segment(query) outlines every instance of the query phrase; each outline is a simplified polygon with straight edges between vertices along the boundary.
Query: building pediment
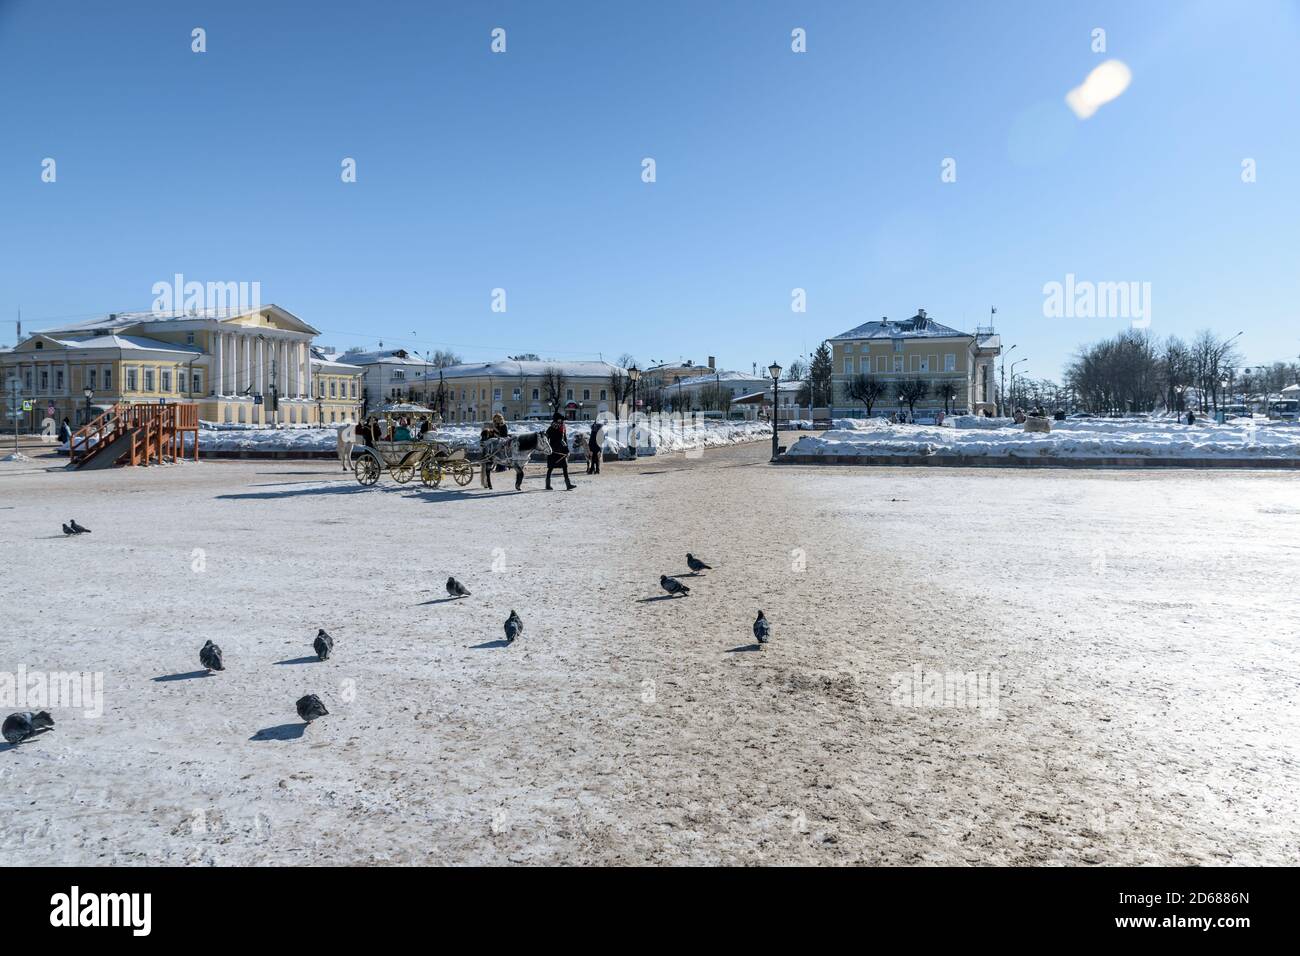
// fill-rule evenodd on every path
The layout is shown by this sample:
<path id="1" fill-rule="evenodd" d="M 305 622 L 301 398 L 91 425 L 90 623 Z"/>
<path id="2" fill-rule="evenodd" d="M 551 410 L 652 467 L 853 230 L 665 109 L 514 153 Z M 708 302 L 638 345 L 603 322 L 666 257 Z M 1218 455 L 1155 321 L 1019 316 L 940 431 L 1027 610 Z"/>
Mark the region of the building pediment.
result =
<path id="1" fill-rule="evenodd" d="M 261 330 L 271 329 L 279 331 L 318 335 L 319 331 L 285 309 L 272 304 L 240 315 L 218 320 L 218 325 L 224 329 L 235 330 L 245 328 L 251 328 Z"/>

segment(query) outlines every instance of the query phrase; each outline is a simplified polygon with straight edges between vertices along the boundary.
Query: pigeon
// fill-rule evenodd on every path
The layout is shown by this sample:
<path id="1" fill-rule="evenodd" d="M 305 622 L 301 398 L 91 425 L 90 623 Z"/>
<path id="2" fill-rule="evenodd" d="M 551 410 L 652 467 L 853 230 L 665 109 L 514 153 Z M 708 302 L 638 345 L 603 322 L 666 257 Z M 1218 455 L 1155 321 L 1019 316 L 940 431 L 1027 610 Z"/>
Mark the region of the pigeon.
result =
<path id="1" fill-rule="evenodd" d="M 332 652 L 334 643 L 332 637 L 323 629 L 319 629 L 318 634 L 314 641 L 313 646 L 319 660 L 326 661 Z"/>
<path id="2" fill-rule="evenodd" d="M 521 619 L 513 609 L 512 610 L 504 625 L 504 630 L 508 644 L 512 644 L 518 637 L 522 636 L 523 630 L 523 624 Z"/>
<path id="3" fill-rule="evenodd" d="M 63 534 L 68 535 L 73 535 L 77 533 L 72 530 L 67 523 L 62 525 Z"/>
<path id="4" fill-rule="evenodd" d="M 466 597 L 472 594 L 459 582 L 453 577 L 448 577 L 446 584 L 446 590 L 451 597 Z"/>
<path id="5" fill-rule="evenodd" d="M 687 564 L 689 568 L 692 572 L 697 573 L 703 570 L 712 570 L 711 566 L 698 559 L 692 554 L 688 552 L 686 556 Z"/>
<path id="6" fill-rule="evenodd" d="M 201 664 L 209 671 L 215 670 L 219 671 L 224 669 L 221 649 L 210 640 L 208 640 L 200 651 L 199 658 Z"/>
<path id="7" fill-rule="evenodd" d="M 91 533 L 90 529 L 78 525 L 75 519 L 71 519 L 69 525 L 72 532 L 76 534 Z"/>
<path id="8" fill-rule="evenodd" d="M 753 624 L 753 633 L 759 644 L 765 644 L 769 641 L 770 628 L 769 624 L 760 608 L 756 619 Z"/>
<path id="9" fill-rule="evenodd" d="M 665 575 L 661 575 L 660 580 L 661 587 L 671 596 L 686 596 L 690 593 L 690 588 L 674 578 Z"/>
<path id="10" fill-rule="evenodd" d="M 296 709 L 298 714 L 305 722 L 309 723 L 320 717 L 328 715 L 328 711 L 318 696 L 314 694 L 310 694 L 299 699 L 296 703 Z"/>
<path id="11" fill-rule="evenodd" d="M 15 713 L 6 717 L 0 730 L 5 740 L 15 745 L 34 736 L 40 730 L 54 727 L 54 722 L 48 711 Z"/>

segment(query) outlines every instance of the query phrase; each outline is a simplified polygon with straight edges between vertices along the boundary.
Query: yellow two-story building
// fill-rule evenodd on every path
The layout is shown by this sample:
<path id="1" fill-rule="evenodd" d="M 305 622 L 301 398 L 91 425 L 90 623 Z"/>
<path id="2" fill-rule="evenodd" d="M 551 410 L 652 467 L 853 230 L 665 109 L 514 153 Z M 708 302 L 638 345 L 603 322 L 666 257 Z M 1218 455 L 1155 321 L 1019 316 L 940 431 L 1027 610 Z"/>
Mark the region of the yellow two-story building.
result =
<path id="1" fill-rule="evenodd" d="M 900 400 L 909 383 L 924 382 L 924 396 L 914 404 L 916 415 L 933 414 L 947 407 L 949 411 L 979 413 L 994 406 L 994 359 L 1001 353 L 1000 339 L 991 328 L 968 333 L 938 323 L 921 308 L 913 317 L 900 321 L 882 320 L 869 322 L 829 339 L 834 367 L 832 417 L 852 417 L 866 413 L 867 402 L 852 395 L 854 380 L 861 376 L 878 396 L 872 404 L 872 413 L 907 410 L 907 403 Z"/>

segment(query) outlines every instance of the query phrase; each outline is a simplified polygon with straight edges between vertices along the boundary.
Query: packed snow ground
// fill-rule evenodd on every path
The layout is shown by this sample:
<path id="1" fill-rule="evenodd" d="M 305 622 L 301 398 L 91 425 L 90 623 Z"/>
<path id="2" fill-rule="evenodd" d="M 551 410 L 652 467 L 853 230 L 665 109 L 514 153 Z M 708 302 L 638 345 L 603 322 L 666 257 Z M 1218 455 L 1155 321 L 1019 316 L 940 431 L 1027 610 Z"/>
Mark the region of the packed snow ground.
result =
<path id="1" fill-rule="evenodd" d="M 679 421 L 658 417 L 639 421 L 634 427 L 626 422 L 608 422 L 603 450 L 608 457 L 622 453 L 634 436 L 641 454 L 717 447 L 770 437 L 772 427 L 766 422 L 710 421 L 683 424 Z M 260 450 L 265 451 L 335 451 L 337 447 L 337 427 L 288 426 L 276 429 L 245 425 L 204 423 L 199 432 L 200 449 L 216 451 Z M 431 436 L 453 447 L 478 448 L 481 426 L 450 424 L 439 427 Z M 512 435 L 544 430 L 548 422 L 513 422 L 509 426 Z M 590 433 L 591 422 L 568 423 L 570 442 Z"/>
<path id="2" fill-rule="evenodd" d="M 1050 433 L 1029 433 L 1009 419 L 983 419 L 965 416 L 948 420 L 944 425 L 893 425 L 882 419 L 836 419 L 834 429 L 819 436 L 801 436 L 788 450 L 791 455 L 862 456 L 941 456 L 1093 458 L 1116 457 L 1238 459 L 1300 459 L 1300 425 L 1293 423 L 1260 423 L 1248 420 L 1242 422 L 1182 424 L 1167 420 L 1103 419 L 1052 421 Z"/>
<path id="3" fill-rule="evenodd" d="M 334 462 L 222 462 L 78 473 L 36 462 L 0 464 L 0 523 L 12 572 L 1 586 L 0 671 L 103 673 L 103 716 L 56 707 L 56 729 L 15 748 L 0 743 L 0 864 L 494 863 L 1292 864 L 1300 851 L 1300 655 L 1294 569 L 1300 554 L 1300 477 L 1292 474 L 769 468 L 762 443 L 608 465 L 598 480 L 575 471 L 576 491 L 544 493 L 535 464 L 522 491 L 359 485 Z M 996 676 L 992 708 L 898 694 L 919 666 L 924 674 Z M 687 549 L 714 565 L 683 599 L 661 599 L 657 574 L 682 573 Z M 225 649 L 227 671 L 201 677 L 197 651 L 209 637 Z M 293 701 L 317 692 L 332 714 L 303 729 Z M 760 606 L 772 622 L 772 644 L 752 652 L 751 620 Z M 337 640 L 330 662 L 310 660 L 312 638 L 323 625 Z M 503 648 L 501 623 L 513 607 L 526 622 L 521 642 Z M 448 573 L 470 587 L 472 599 L 444 601 Z M 65 539 L 59 525 L 73 516 L 94 533 Z"/>

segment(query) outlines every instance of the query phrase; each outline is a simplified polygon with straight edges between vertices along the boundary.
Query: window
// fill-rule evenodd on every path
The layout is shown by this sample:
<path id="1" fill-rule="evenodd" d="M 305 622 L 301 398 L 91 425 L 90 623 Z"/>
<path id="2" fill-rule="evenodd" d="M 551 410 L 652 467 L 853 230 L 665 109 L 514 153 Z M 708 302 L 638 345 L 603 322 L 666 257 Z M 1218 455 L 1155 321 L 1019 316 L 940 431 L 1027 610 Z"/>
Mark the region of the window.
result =
<path id="1" fill-rule="evenodd" d="M 404 370 L 399 369 L 395 369 L 392 373 L 392 381 L 404 381 Z"/>
<path id="2" fill-rule="evenodd" d="M 24 387 L 28 392 L 32 392 L 32 373 L 30 370 L 25 373 L 25 383 Z"/>
<path id="3" fill-rule="evenodd" d="M 43 342 L 39 340 L 35 342 L 35 349 L 43 349 Z"/>
<path id="4" fill-rule="evenodd" d="M 881 355 L 877 357 L 877 371 L 884 374 L 888 369 L 888 361 L 886 356 Z"/>
<path id="5" fill-rule="evenodd" d="M 145 392 L 153 392 L 155 379 L 154 373 L 154 369 L 150 368 L 144 370 L 144 374 Z"/>
<path id="6" fill-rule="evenodd" d="M 96 386 L 96 368 L 90 368 L 86 370 L 87 382 L 87 386 L 93 390 Z"/>
<path id="7" fill-rule="evenodd" d="M 512 390 L 512 400 L 517 401 L 522 401 L 522 389 L 519 387 L 514 387 Z"/>
<path id="8" fill-rule="evenodd" d="M 583 400 L 585 401 L 590 400 L 590 389 L 583 389 Z"/>
<path id="9" fill-rule="evenodd" d="M 922 372 L 926 372 L 930 371 L 930 364 L 928 358 L 920 358 L 918 371 Z"/>
<path id="10" fill-rule="evenodd" d="M 329 379 L 329 396 L 333 398 L 337 397 L 337 381 L 334 379 Z"/>
<path id="11" fill-rule="evenodd" d="M 952 372 L 956 370 L 956 357 L 955 353 L 949 353 L 944 355 L 944 372 Z"/>
<path id="12" fill-rule="evenodd" d="M 853 372 L 853 361 L 852 357 L 846 357 L 844 360 L 844 373 L 851 375 Z"/>
<path id="13" fill-rule="evenodd" d="M 195 372 L 192 377 L 192 393 L 201 393 L 201 373 Z"/>
<path id="14" fill-rule="evenodd" d="M 165 368 L 161 373 L 162 390 L 165 394 L 171 391 L 171 371 Z"/>
<path id="15" fill-rule="evenodd" d="M 106 391 L 112 389 L 112 372 L 111 368 L 105 368 L 103 374 L 103 387 Z"/>
<path id="16" fill-rule="evenodd" d="M 538 401 L 540 396 L 539 389 L 535 387 L 532 391 L 532 401 Z"/>
<path id="17" fill-rule="evenodd" d="M 607 389 L 601 389 L 599 393 L 599 401 L 607 401 Z"/>
<path id="18" fill-rule="evenodd" d="M 351 397 L 356 399 L 357 393 L 357 384 L 354 379 L 351 384 Z"/>
<path id="19" fill-rule="evenodd" d="M 900 373 L 904 371 L 904 367 L 903 365 L 904 359 L 902 355 L 896 355 L 894 358 L 894 373 Z"/>
<path id="20" fill-rule="evenodd" d="M 64 391 L 64 372 L 61 368 L 56 371 L 56 391 Z"/>
<path id="21" fill-rule="evenodd" d="M 843 347 L 845 353 L 851 353 L 853 350 L 853 343 L 846 343 Z"/>
<path id="22" fill-rule="evenodd" d="M 494 401 L 500 401 L 502 392 L 501 388 L 497 387 L 493 389 L 493 397 Z"/>
<path id="23" fill-rule="evenodd" d="M 899 353 L 903 352 L 904 342 L 901 338 L 895 338 L 893 341 L 893 348 L 894 352 Z"/>
<path id="24" fill-rule="evenodd" d="M 42 370 L 40 373 L 40 388 L 42 393 L 48 393 L 49 385 L 49 374 L 47 370 Z"/>
<path id="25" fill-rule="evenodd" d="M 189 331 L 186 335 L 186 344 L 192 346 L 195 344 L 195 333 Z"/>
<path id="26" fill-rule="evenodd" d="M 574 393 L 572 389 L 566 389 L 566 400 L 573 401 Z"/>
<path id="27" fill-rule="evenodd" d="M 137 391 L 138 380 L 137 375 L 137 369 L 133 367 L 126 369 L 127 383 L 126 387 L 128 391 L 134 392 Z"/>

